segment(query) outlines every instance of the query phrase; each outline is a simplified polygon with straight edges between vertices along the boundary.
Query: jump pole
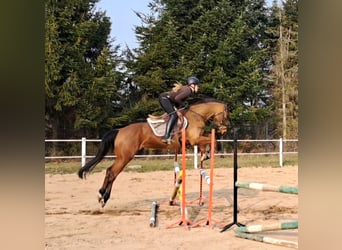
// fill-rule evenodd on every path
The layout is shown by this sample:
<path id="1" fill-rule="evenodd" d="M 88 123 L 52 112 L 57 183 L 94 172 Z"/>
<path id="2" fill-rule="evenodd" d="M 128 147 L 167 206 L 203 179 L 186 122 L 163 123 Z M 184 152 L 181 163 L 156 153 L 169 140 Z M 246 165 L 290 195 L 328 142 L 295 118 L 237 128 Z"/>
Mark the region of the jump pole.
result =
<path id="1" fill-rule="evenodd" d="M 237 140 L 237 129 L 234 129 L 234 154 L 233 159 L 234 163 L 233 170 L 233 184 L 234 182 L 233 189 L 233 222 L 226 225 L 226 227 L 225 225 L 221 231 L 222 232 L 226 231 L 234 225 L 235 225 L 239 226 L 237 227 L 246 226 L 238 222 L 237 216 L 238 212 L 238 188 L 235 184 L 238 180 L 238 173 L 237 154 L 238 143 Z"/>
<path id="2" fill-rule="evenodd" d="M 158 206 L 160 205 L 158 205 L 157 201 L 153 201 L 152 204 L 150 218 L 150 227 L 156 227 L 157 223 L 157 214 Z"/>
<path id="3" fill-rule="evenodd" d="M 202 206 L 204 204 L 203 191 L 202 192 L 203 188 L 202 190 L 203 183 L 201 173 L 200 175 L 200 192 L 199 201 L 199 205 Z M 201 161 L 200 166 L 200 172 L 203 168 L 203 161 Z M 203 148 L 201 148 L 201 157 L 202 159 L 203 152 Z"/>
<path id="4" fill-rule="evenodd" d="M 174 184 L 176 184 L 177 178 L 177 174 L 178 174 L 180 170 L 177 158 L 177 153 L 175 150 L 174 165 Z"/>
<path id="5" fill-rule="evenodd" d="M 182 184 L 181 207 L 181 220 L 178 221 L 174 223 L 167 227 L 168 228 L 172 227 L 176 225 L 181 225 L 183 224 L 185 229 L 188 230 L 190 230 L 190 225 L 194 223 L 192 222 L 187 219 L 186 210 L 186 198 L 185 191 L 186 167 L 186 135 L 184 127 L 182 130 L 182 181 L 181 186 Z"/>
<path id="6" fill-rule="evenodd" d="M 291 221 L 289 222 L 277 223 L 265 225 L 250 225 L 242 227 L 239 227 L 235 229 L 235 236 L 246 239 L 253 240 L 266 243 L 283 246 L 295 248 L 298 248 L 298 242 L 291 241 L 268 237 L 256 233 L 279 230 L 296 229 L 298 228 L 298 221 Z"/>
<path id="7" fill-rule="evenodd" d="M 235 232 L 246 233 L 252 233 L 261 232 L 278 230 L 297 229 L 298 227 L 298 221 L 290 221 L 288 222 L 279 223 L 260 225 L 247 225 L 243 227 L 237 227 L 235 230 Z"/>
<path id="8" fill-rule="evenodd" d="M 282 186 L 278 186 L 266 184 L 257 183 L 249 182 L 242 182 L 238 181 L 234 184 L 238 187 L 241 188 L 245 188 L 259 190 L 265 191 L 278 192 L 290 194 L 298 194 L 298 188 L 296 187 Z"/>
<path id="9" fill-rule="evenodd" d="M 199 204 L 201 207 L 204 203 L 203 199 L 202 184 L 201 172 L 203 168 L 203 161 L 201 161 L 200 166 L 200 189 L 199 194 L 200 192 L 199 199 Z M 194 148 L 194 168 L 197 169 L 198 169 L 198 145 L 195 145 Z M 200 149 L 201 153 L 201 157 L 202 159 L 203 152 L 203 148 Z"/>
<path id="10" fill-rule="evenodd" d="M 176 197 L 178 191 L 181 184 L 182 178 L 180 168 L 179 169 L 179 164 L 177 158 L 177 151 L 175 151 L 174 164 L 174 186 L 175 186 L 172 194 L 169 200 L 169 205 L 174 205 L 174 201 Z M 177 177 L 178 175 L 178 179 Z"/>
<path id="11" fill-rule="evenodd" d="M 206 173 L 202 171 L 201 175 L 204 176 L 208 177 L 206 180 L 209 185 L 209 192 L 208 211 L 208 218 L 201 221 L 194 224 L 194 227 L 204 222 L 211 228 L 213 228 L 215 224 L 223 224 L 220 222 L 212 219 L 212 214 L 213 194 L 213 173 L 214 165 L 215 141 L 215 129 L 212 129 L 211 132 L 210 160 L 210 177 L 203 173 Z"/>
<path id="12" fill-rule="evenodd" d="M 175 149 L 174 164 L 174 178 L 173 182 L 174 186 L 174 189 L 169 199 L 162 202 L 163 205 L 168 203 L 171 206 L 175 204 L 175 201 L 176 195 L 180 186 L 181 182 L 181 178 L 180 173 L 181 173 L 178 161 L 178 153 Z"/>
<path id="13" fill-rule="evenodd" d="M 215 224 L 217 224 L 221 222 L 212 219 L 212 215 L 213 197 L 213 176 L 215 152 L 215 129 L 212 129 L 211 132 L 211 140 L 210 167 L 210 175 L 209 194 L 208 215 L 207 226 L 208 224 L 210 228 L 213 228 Z"/>
<path id="14" fill-rule="evenodd" d="M 207 174 L 203 168 L 203 161 L 201 161 L 200 167 L 198 164 L 198 159 L 197 161 L 198 155 L 198 147 L 196 144 L 194 147 L 194 168 L 196 169 L 200 168 L 200 181 L 199 194 L 199 198 L 196 199 L 192 201 L 188 201 L 188 203 L 192 203 L 198 200 L 201 207 L 204 203 L 202 184 L 203 183 L 202 178 L 202 177 L 207 181 L 208 185 L 210 181 L 209 175 L 207 175 Z M 182 182 L 182 178 L 181 173 L 177 159 L 177 154 L 175 154 L 174 169 L 174 184 L 175 186 L 171 196 L 169 200 L 169 205 L 173 205 L 175 204 L 175 200 L 178 192 L 181 188 L 180 187 Z M 201 149 L 201 159 L 203 154 L 204 149 Z"/>
<path id="15" fill-rule="evenodd" d="M 175 186 L 171 196 L 169 200 L 169 205 L 174 205 L 174 201 L 176 197 L 182 183 L 182 171 L 178 171 L 179 175 L 178 173 L 178 178 L 175 179 L 175 184 L 174 184 Z"/>
<path id="16" fill-rule="evenodd" d="M 198 145 L 194 145 L 194 168 L 197 169 L 198 167 Z"/>
<path id="17" fill-rule="evenodd" d="M 197 169 L 199 168 L 200 169 L 199 182 L 199 197 L 193 200 L 188 202 L 189 203 L 193 203 L 198 200 L 199 206 L 201 206 L 204 204 L 203 189 L 203 185 L 202 174 L 200 174 L 204 171 L 205 173 L 205 171 L 203 168 L 203 161 L 200 162 L 200 165 L 197 165 L 197 158 L 198 148 L 197 144 L 194 148 L 194 168 Z M 200 150 L 201 154 L 201 158 L 202 158 L 203 152 L 204 150 L 202 146 L 201 146 Z"/>
<path id="18" fill-rule="evenodd" d="M 271 244 L 289 247 L 294 248 L 298 248 L 298 243 L 293 241 L 283 240 L 269 237 L 260 235 L 258 234 L 254 234 L 238 232 L 235 232 L 235 236 L 246 239 L 262 242 Z"/>
<path id="19" fill-rule="evenodd" d="M 203 162 L 202 160 L 198 167 L 197 162 L 197 160 L 196 160 L 194 164 L 194 168 L 196 169 L 200 169 L 199 182 L 199 197 L 193 200 L 188 202 L 189 203 L 193 203 L 198 200 L 198 204 L 201 206 L 203 206 L 204 202 L 203 191 L 203 182 L 202 178 L 201 171 L 203 171 L 205 172 L 203 168 Z M 203 154 L 203 149 L 202 146 L 200 150 L 201 152 L 201 159 Z M 198 154 L 194 152 L 194 158 L 197 159 L 197 155 Z M 196 146 L 195 146 L 196 148 L 198 147 Z"/>

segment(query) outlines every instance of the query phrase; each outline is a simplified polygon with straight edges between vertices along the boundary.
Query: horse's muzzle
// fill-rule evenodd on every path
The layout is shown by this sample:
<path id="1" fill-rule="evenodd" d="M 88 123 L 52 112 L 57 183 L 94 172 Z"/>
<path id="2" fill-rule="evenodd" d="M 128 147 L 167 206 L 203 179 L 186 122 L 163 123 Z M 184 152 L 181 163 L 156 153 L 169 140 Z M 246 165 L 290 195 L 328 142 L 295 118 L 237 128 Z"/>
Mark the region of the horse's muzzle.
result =
<path id="1" fill-rule="evenodd" d="M 218 132 L 222 135 L 226 134 L 228 130 L 227 127 L 227 126 L 222 125 L 218 127 Z"/>

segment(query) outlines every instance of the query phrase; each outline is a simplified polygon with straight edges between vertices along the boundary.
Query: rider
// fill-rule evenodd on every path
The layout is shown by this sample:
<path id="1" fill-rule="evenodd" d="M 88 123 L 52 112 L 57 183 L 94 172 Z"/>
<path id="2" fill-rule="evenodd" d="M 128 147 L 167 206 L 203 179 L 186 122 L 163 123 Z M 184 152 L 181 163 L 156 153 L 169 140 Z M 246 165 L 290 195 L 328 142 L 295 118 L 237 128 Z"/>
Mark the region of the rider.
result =
<path id="1" fill-rule="evenodd" d="M 178 117 L 176 110 L 181 107 L 185 103 L 186 99 L 192 95 L 192 94 L 197 92 L 199 87 L 199 79 L 193 76 L 187 79 L 187 85 L 183 86 L 178 89 L 174 89 L 171 91 L 162 93 L 159 98 L 159 102 L 164 111 L 168 113 L 169 119 L 166 129 L 165 135 L 162 140 L 164 143 L 171 144 L 171 132 L 175 124 L 177 123 Z"/>

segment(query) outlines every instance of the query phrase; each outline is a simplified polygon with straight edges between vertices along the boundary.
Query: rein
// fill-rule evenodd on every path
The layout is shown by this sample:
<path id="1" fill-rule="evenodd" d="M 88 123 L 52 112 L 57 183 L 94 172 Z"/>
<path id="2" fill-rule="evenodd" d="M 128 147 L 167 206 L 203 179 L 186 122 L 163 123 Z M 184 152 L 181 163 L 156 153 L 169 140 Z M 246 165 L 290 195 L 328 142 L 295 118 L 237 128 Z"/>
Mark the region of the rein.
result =
<path id="1" fill-rule="evenodd" d="M 202 115 L 190 109 L 188 110 L 190 111 L 202 118 L 202 120 L 206 121 L 207 119 Z"/>
<path id="2" fill-rule="evenodd" d="M 213 115 L 206 119 L 204 116 L 190 109 L 188 110 L 190 111 L 202 118 L 204 121 L 208 121 L 213 118 L 214 118 L 219 115 L 223 114 L 223 120 L 222 118 L 220 125 L 219 123 L 219 127 L 225 126 L 227 125 L 224 125 L 225 116 L 224 118 L 225 112 L 227 112 L 227 106 L 225 103 L 224 108 L 224 110 L 218 113 L 213 114 Z"/>

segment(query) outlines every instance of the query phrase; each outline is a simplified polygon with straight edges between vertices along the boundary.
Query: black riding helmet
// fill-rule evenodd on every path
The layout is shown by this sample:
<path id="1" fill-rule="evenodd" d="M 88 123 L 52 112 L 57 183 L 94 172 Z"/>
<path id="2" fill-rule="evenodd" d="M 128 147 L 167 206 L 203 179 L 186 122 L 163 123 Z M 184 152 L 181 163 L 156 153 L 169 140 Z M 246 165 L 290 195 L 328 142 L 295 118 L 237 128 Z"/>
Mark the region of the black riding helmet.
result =
<path id="1" fill-rule="evenodd" d="M 200 83 L 198 78 L 194 77 L 189 77 L 187 80 L 187 84 L 189 85 L 194 84 L 195 85 L 199 85 L 199 83 Z"/>

